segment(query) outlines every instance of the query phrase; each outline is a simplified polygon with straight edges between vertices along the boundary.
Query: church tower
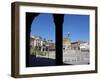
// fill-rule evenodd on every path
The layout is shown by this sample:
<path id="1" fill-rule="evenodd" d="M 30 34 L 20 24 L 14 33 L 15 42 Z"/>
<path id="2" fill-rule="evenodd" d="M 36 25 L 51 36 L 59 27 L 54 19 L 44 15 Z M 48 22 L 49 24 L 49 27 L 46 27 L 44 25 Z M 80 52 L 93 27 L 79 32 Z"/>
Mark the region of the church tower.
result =
<path id="1" fill-rule="evenodd" d="M 66 37 L 65 35 L 63 38 L 63 50 L 66 50 L 71 49 L 71 43 L 70 36 L 70 32 L 68 32 Z"/>

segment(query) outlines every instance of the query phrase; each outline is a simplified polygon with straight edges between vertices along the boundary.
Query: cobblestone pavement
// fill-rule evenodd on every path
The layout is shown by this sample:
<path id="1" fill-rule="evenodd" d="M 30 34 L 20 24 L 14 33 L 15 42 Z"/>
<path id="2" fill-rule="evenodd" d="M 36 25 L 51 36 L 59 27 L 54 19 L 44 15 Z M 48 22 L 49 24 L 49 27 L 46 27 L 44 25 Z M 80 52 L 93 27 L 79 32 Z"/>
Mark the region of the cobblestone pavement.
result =
<path id="1" fill-rule="evenodd" d="M 74 65 L 79 64 L 89 64 L 89 58 L 90 60 L 89 56 L 89 52 L 87 51 L 73 50 L 65 50 L 67 51 L 63 51 L 63 62 L 66 64 L 76 64 Z M 53 52 L 50 52 L 45 56 L 36 55 L 39 57 L 39 56 L 42 57 L 53 59 L 55 59 L 55 51 L 51 51 Z"/>
<path id="2" fill-rule="evenodd" d="M 63 61 L 64 63 L 75 64 L 89 64 L 89 52 L 85 51 L 73 50 L 69 50 L 64 52 L 62 53 L 64 53 L 63 56 Z"/>

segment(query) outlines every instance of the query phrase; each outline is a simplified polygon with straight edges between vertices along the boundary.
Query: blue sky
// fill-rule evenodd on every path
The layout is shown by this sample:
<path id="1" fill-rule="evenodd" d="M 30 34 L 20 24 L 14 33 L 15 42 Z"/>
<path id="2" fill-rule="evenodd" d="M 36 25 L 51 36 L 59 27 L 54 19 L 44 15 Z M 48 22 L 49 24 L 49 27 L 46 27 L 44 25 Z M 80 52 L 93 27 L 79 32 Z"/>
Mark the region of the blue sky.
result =
<path id="1" fill-rule="evenodd" d="M 65 37 L 67 33 L 70 32 L 70 38 L 72 42 L 75 41 L 80 40 L 89 41 L 89 16 L 87 15 L 73 15 L 69 14 L 71 15 L 66 14 L 64 17 L 63 30 L 63 34 Z M 40 14 L 40 15 L 36 17 L 34 21 L 33 21 L 31 26 L 32 26 L 31 30 L 31 34 L 34 35 L 41 36 L 42 38 L 46 38 L 47 40 L 51 40 L 55 41 L 55 26 L 53 22 L 53 18 L 51 14 Z"/>
<path id="2" fill-rule="evenodd" d="M 48 14 L 40 14 L 40 15 L 36 17 L 34 21 L 32 23 L 31 34 L 34 35 L 41 36 L 42 38 L 46 38 L 47 40 L 51 40 L 55 41 L 55 24 L 54 26 L 52 15 Z"/>
<path id="3" fill-rule="evenodd" d="M 68 14 L 64 16 L 64 20 L 63 29 L 63 36 L 65 37 L 68 32 L 70 32 L 70 38 L 73 42 L 74 41 L 80 40 L 89 41 L 89 15 L 73 15 L 69 14 L 68 16 Z"/>

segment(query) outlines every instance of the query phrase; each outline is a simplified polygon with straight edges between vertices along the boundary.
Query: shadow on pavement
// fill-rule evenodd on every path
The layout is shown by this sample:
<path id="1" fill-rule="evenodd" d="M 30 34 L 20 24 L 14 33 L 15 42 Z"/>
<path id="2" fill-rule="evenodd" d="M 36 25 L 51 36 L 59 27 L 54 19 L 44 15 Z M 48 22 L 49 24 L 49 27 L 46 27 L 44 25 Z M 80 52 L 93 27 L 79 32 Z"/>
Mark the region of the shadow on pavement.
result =
<path id="1" fill-rule="evenodd" d="M 29 67 L 44 66 L 55 66 L 56 65 L 55 60 L 55 59 L 46 58 L 40 57 L 36 57 L 32 55 L 30 55 L 29 62 Z"/>
<path id="2" fill-rule="evenodd" d="M 44 66 L 58 66 L 56 65 L 56 61 L 57 60 L 48 58 L 40 57 L 36 57 L 32 55 L 30 55 L 29 62 L 29 67 L 35 67 L 39 66 L 37 67 L 41 66 L 39 67 Z M 72 64 L 68 64 L 64 63 L 61 65 L 70 65 Z"/>

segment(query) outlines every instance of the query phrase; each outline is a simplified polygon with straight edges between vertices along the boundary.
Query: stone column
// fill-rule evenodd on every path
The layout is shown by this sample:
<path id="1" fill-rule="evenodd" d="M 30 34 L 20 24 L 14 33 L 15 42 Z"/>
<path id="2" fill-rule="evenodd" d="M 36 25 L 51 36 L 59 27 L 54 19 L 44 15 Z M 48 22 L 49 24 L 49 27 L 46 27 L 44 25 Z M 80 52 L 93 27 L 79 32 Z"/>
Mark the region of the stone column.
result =
<path id="1" fill-rule="evenodd" d="M 63 52 L 62 48 L 63 50 L 63 46 L 62 43 L 63 45 L 62 41 L 63 39 L 62 35 L 63 31 L 62 33 L 63 28 L 64 16 L 64 14 L 53 14 L 54 22 L 56 30 L 56 65 L 62 65 L 63 63 Z"/>
<path id="2" fill-rule="evenodd" d="M 29 67 L 29 63 L 30 51 L 30 38 L 31 26 L 32 22 L 35 18 L 35 17 L 39 15 L 38 13 L 33 13 L 35 14 L 31 13 L 26 13 L 26 67 Z"/>

